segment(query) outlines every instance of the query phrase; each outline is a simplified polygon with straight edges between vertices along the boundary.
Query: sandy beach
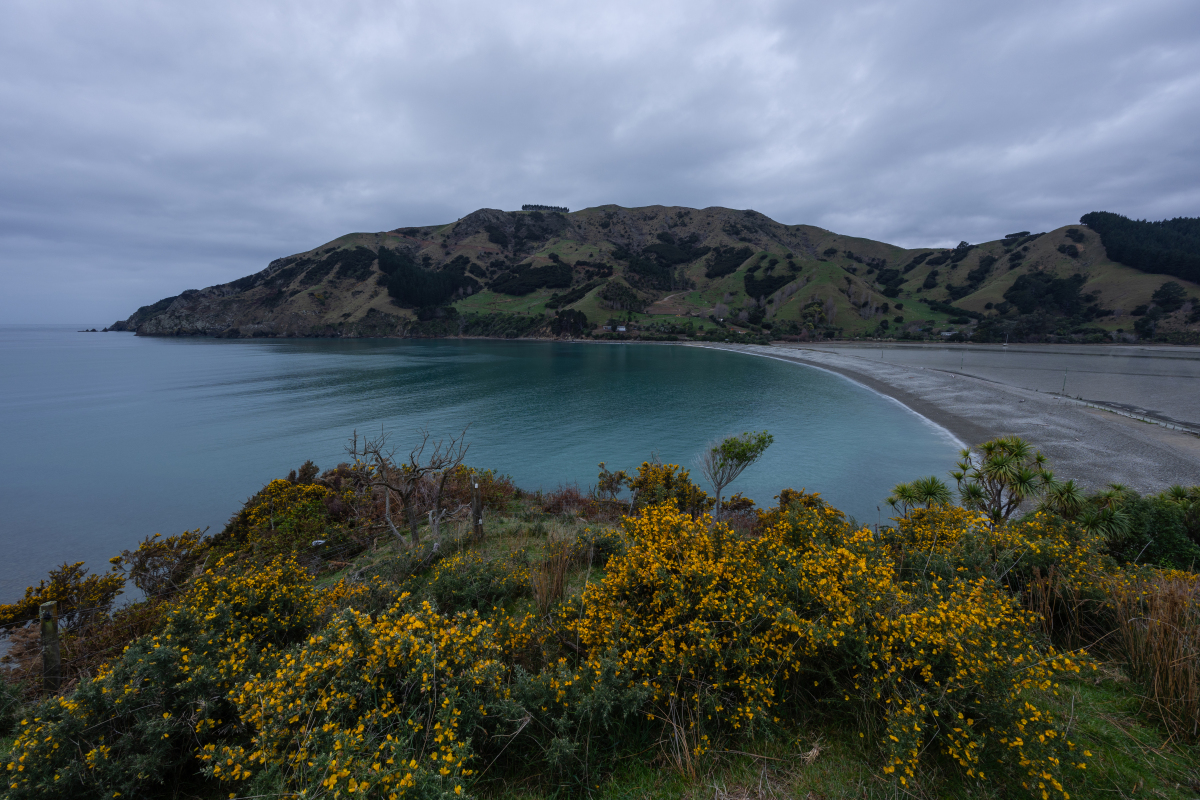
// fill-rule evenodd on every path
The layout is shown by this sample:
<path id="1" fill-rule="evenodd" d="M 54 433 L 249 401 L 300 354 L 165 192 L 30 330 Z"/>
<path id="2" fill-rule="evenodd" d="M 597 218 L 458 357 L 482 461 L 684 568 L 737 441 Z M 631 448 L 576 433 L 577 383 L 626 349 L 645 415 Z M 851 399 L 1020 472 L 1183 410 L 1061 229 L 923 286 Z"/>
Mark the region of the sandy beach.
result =
<path id="1" fill-rule="evenodd" d="M 1156 493 L 1173 484 L 1200 485 L 1200 436 L 1088 406 L 1076 400 L 1011 384 L 1002 379 L 987 379 L 950 370 L 866 358 L 855 346 L 782 344 L 770 345 L 704 345 L 821 368 L 841 375 L 899 401 L 948 430 L 964 442 L 975 444 L 1000 435 L 1018 435 L 1038 447 L 1049 459 L 1059 479 L 1074 479 L 1093 491 L 1111 483 L 1122 483 L 1142 493 Z"/>

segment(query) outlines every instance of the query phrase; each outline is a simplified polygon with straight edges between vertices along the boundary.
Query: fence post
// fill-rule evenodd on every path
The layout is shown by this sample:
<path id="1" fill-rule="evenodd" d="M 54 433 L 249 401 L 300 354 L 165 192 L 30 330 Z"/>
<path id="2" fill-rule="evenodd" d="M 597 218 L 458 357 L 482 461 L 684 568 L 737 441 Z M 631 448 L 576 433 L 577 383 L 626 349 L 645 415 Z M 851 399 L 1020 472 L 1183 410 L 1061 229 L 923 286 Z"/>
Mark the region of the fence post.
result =
<path id="1" fill-rule="evenodd" d="M 61 659 L 58 626 L 57 601 L 50 601 L 40 605 L 41 638 L 43 655 L 43 690 L 45 694 L 49 695 L 58 693 L 61 681 Z"/>
<path id="2" fill-rule="evenodd" d="M 472 535 L 475 540 L 482 540 L 484 536 L 482 513 L 482 496 L 478 482 L 473 482 L 472 499 Z"/>

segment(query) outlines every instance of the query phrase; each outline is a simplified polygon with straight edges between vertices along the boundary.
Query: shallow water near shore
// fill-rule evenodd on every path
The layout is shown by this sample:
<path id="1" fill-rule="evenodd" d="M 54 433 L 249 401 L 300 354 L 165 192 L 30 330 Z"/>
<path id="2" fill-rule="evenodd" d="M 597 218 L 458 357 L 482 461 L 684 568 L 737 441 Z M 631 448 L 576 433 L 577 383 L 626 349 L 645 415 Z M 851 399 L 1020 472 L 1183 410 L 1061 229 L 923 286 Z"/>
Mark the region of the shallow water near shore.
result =
<path id="1" fill-rule="evenodd" d="M 598 461 L 628 471 L 652 456 L 689 467 L 707 440 L 746 430 L 771 430 L 776 444 L 730 488 L 767 505 L 782 488 L 808 488 L 864 522 L 874 524 L 894 483 L 949 470 L 959 446 L 947 433 L 890 399 L 828 372 L 723 351 L 679 346 L 461 340 L 228 340 L 139 338 L 127 333 L 85 334 L 63 326 L 4 326 L 0 328 L 0 414 L 4 457 L 0 475 L 0 535 L 6 557 L 0 563 L 0 602 L 10 602 L 59 562 L 85 560 L 96 572 L 105 569 L 107 559 L 152 533 L 211 526 L 214 533 L 260 487 L 311 458 L 324 470 L 344 460 L 350 435 L 388 430 L 398 450 L 406 453 L 418 428 L 442 437 L 470 425 L 468 463 L 510 474 L 524 489 L 551 489 L 564 482 L 595 483 Z"/>

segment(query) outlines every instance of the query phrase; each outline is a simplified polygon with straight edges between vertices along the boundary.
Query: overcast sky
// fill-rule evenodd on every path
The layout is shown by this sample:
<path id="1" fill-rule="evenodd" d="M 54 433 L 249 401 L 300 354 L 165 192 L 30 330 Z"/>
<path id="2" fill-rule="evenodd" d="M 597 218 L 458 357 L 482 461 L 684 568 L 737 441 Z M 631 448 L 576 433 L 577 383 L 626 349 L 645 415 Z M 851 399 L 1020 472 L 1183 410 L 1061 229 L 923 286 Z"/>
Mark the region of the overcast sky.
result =
<path id="1" fill-rule="evenodd" d="M 105 325 L 156 299 L 258 272 L 273 258 L 305 250 L 344 233 L 450 221 L 481 207 L 516 209 L 523 203 L 719 206 L 756 209 L 781 222 L 809 224 L 908 246 L 950 245 L 1068 224 L 1094 209 L 1153 219 L 1200 215 L 1200 5 L 1194 0 L 939 2 L 528 2 L 74 2 L 3 0 L 0 11 L 0 323 L 59 322 Z"/>

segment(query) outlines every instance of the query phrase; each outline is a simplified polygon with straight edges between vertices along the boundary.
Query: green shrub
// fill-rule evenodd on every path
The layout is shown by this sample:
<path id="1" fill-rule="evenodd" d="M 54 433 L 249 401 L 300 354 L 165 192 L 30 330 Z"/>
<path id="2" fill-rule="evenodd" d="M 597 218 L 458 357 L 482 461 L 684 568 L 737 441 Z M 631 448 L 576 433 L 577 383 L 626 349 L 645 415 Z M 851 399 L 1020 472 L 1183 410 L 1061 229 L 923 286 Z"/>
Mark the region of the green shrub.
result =
<path id="1" fill-rule="evenodd" d="M 20 718 L 22 707 L 21 691 L 18 687 L 4 680 L 0 680 L 0 737 L 6 737 L 14 731 Z"/>
<path id="2" fill-rule="evenodd" d="M 1126 519 L 1111 533 L 1108 543 L 1109 551 L 1119 563 L 1152 564 L 1165 567 L 1192 568 L 1200 564 L 1200 548 L 1189 535 L 1187 510 L 1160 497 L 1138 497 L 1132 493 L 1120 504 L 1119 511 Z"/>
<path id="3" fill-rule="evenodd" d="M 534 673 L 518 667 L 509 697 L 500 706 L 507 718 L 530 720 L 501 755 L 506 757 L 499 765 L 506 776 L 505 783 L 522 776 L 572 792 L 593 790 L 598 782 L 623 757 L 650 750 L 658 736 L 656 726 L 644 724 L 651 690 L 640 683 L 632 682 L 620 659 L 604 655 L 583 669 L 562 659 Z"/>
<path id="4" fill-rule="evenodd" d="M 248 500 L 242 509 L 227 524 L 224 530 L 209 541 L 216 553 L 246 552 L 259 557 L 269 558 L 286 553 L 302 553 L 310 551 L 315 540 L 323 540 L 327 546 L 349 547 L 362 542 L 353 541 L 347 523 L 356 500 L 355 491 L 348 485 L 343 485 L 338 491 L 317 483 L 297 483 L 277 478 Z"/>
<path id="5" fill-rule="evenodd" d="M 515 599 L 529 596 L 529 565 L 522 563 L 525 551 L 518 551 L 506 559 L 488 559 L 476 551 L 465 551 L 443 559 L 436 565 L 420 587 L 419 592 L 433 601 L 441 614 L 452 614 L 471 609 L 487 611 L 496 605 Z"/>
<path id="6" fill-rule="evenodd" d="M 597 531 L 587 530 L 577 535 L 573 545 L 573 552 L 575 560 L 581 564 L 588 564 L 598 569 L 603 569 L 612 557 L 622 554 L 625 549 L 625 539 L 617 530 L 606 528 Z"/>

